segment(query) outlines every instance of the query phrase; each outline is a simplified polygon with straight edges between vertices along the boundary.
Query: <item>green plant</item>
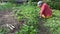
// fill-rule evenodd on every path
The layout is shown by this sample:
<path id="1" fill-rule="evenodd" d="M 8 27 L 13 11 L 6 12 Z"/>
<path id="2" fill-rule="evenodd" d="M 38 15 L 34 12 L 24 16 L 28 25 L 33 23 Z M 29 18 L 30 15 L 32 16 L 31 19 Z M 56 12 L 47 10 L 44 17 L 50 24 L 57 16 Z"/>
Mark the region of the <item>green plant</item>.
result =
<path id="1" fill-rule="evenodd" d="M 17 15 L 17 19 L 20 21 L 22 21 L 23 20 L 25 25 L 22 25 L 20 30 L 21 31 L 16 33 L 24 34 L 38 34 L 38 29 L 36 28 L 38 28 L 37 24 L 40 22 L 38 21 L 39 15 L 39 8 L 35 7 L 37 6 L 29 5 L 21 5 L 20 8 L 20 10 L 15 11 L 16 15 Z M 36 10 L 36 8 L 37 8 L 37 9 Z M 24 21 L 24 19 L 25 19 L 25 20 Z M 22 32 L 23 32 L 24 33 L 22 33 Z"/>
<path id="2" fill-rule="evenodd" d="M 16 34 L 19 34 L 17 33 L 22 34 L 37 34 L 37 32 L 35 28 L 34 30 L 34 26 L 30 26 L 23 24 L 25 25 L 21 26 L 21 28 L 20 32 L 16 32 Z"/>
<path id="3" fill-rule="evenodd" d="M 10 32 L 9 28 L 8 28 L 5 26 L 1 26 L 0 29 L 0 34 L 8 34 L 9 30 Z"/>

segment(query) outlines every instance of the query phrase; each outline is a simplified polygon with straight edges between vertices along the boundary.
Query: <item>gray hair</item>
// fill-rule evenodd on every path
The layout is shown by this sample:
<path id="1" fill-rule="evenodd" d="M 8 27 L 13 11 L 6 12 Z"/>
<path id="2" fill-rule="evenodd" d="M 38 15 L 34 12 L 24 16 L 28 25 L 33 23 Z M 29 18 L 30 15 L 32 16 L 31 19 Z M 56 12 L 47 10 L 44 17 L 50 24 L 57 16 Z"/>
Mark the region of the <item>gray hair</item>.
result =
<path id="1" fill-rule="evenodd" d="M 43 1 L 40 1 L 36 4 L 39 6 L 41 6 L 43 3 Z"/>

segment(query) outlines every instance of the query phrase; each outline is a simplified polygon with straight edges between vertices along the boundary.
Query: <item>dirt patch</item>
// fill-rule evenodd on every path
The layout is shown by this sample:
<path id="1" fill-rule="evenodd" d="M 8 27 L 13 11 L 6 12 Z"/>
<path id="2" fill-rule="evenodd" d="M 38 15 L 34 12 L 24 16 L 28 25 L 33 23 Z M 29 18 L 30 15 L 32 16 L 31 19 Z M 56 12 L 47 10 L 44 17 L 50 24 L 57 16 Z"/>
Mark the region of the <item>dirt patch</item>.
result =
<path id="1" fill-rule="evenodd" d="M 16 29 L 14 31 L 18 30 L 20 26 L 20 22 L 16 20 L 16 16 L 15 18 L 13 11 L 12 13 L 12 10 L 4 10 L 0 11 L 0 27 L 4 27 L 5 26 L 6 28 L 6 24 L 10 24 L 14 26 Z M 11 32 L 13 31 L 9 31 Z M 10 33 L 9 32 L 9 34 L 10 34 Z M 11 33 L 11 34 L 12 34 L 13 33 Z"/>

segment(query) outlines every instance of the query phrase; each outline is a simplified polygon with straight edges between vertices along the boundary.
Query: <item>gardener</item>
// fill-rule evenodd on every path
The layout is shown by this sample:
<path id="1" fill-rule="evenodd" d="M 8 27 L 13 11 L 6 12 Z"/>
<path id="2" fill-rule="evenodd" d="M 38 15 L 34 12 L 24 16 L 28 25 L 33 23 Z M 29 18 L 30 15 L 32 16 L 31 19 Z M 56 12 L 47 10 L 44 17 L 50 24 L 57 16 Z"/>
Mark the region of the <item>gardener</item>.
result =
<path id="1" fill-rule="evenodd" d="M 41 8 L 39 15 L 40 13 L 40 17 L 47 18 L 51 17 L 52 15 L 52 11 L 48 5 L 42 1 L 39 1 L 38 3 L 38 7 Z"/>

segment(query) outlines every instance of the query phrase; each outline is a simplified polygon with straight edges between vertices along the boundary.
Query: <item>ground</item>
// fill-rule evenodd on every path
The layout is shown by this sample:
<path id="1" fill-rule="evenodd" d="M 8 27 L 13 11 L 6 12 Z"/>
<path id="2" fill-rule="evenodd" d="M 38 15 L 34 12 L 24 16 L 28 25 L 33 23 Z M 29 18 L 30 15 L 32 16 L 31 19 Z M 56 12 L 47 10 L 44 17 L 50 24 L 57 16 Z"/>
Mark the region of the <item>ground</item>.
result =
<path id="1" fill-rule="evenodd" d="M 17 21 L 15 16 L 12 15 L 14 15 L 12 11 L 13 10 L 8 9 L 10 10 L 4 10 L 0 11 L 0 27 L 6 26 L 6 24 L 11 24 L 15 26 L 17 30 L 18 28 L 18 21 Z M 13 31 L 12 30 L 12 32 L 13 32 Z M 12 33 L 11 32 L 11 34 L 12 34 Z"/>

